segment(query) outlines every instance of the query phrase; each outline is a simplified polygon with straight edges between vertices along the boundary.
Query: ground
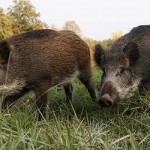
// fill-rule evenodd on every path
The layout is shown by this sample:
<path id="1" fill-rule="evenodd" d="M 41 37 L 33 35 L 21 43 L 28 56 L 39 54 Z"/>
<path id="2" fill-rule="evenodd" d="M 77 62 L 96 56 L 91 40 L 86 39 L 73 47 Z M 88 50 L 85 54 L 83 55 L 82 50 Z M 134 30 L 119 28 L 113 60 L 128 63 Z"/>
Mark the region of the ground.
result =
<path id="1" fill-rule="evenodd" d="M 31 111 L 27 106 L 29 102 L 33 101 L 34 97 L 32 93 L 24 97 L 17 102 L 12 108 L 1 114 L 0 119 L 0 150 L 48 150 L 52 149 L 57 150 L 150 150 L 150 92 L 147 92 L 146 96 L 142 97 L 139 96 L 138 92 L 131 98 L 120 103 L 119 105 L 112 109 L 107 109 L 101 108 L 96 104 L 92 101 L 87 91 L 83 85 L 77 80 L 73 81 L 74 92 L 73 99 L 74 99 L 73 103 L 69 105 L 66 104 L 65 99 L 65 95 L 62 87 L 56 87 L 49 91 L 49 106 L 47 114 L 48 114 L 47 119 L 40 122 L 37 121 L 36 111 L 31 112 Z M 100 81 L 101 72 L 97 69 L 93 69 L 93 77 L 94 83 L 98 92 Z"/>

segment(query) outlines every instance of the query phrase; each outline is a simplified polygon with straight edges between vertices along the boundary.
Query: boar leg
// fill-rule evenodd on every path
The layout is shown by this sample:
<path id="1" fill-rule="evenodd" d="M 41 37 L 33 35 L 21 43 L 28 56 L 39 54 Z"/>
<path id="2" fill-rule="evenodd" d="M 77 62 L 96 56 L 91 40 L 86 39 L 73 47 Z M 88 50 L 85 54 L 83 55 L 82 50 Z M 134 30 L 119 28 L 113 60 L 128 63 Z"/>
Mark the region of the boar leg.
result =
<path id="1" fill-rule="evenodd" d="M 87 88 L 90 95 L 93 101 L 96 101 L 96 94 L 95 89 L 92 83 L 91 75 L 91 71 L 88 70 L 84 70 L 84 72 L 83 70 L 79 76 L 79 79 L 85 86 Z"/>
<path id="2" fill-rule="evenodd" d="M 10 94 L 9 93 L 5 93 L 4 96 L 4 98 L 2 104 L 2 109 L 4 110 L 10 107 L 10 105 L 11 107 L 13 103 L 14 105 L 14 102 L 23 96 L 30 91 L 29 90 L 29 89 L 25 87 L 20 90 L 16 92 L 18 93 L 13 92 L 15 93 L 12 92 L 12 90 Z"/>
<path id="3" fill-rule="evenodd" d="M 36 104 L 40 112 L 39 113 L 38 119 L 39 121 L 43 119 L 44 118 L 46 118 L 46 108 L 48 96 L 48 90 L 50 87 L 47 81 L 47 83 L 44 82 L 43 84 L 39 86 L 39 88 L 35 91 L 36 99 Z"/>
<path id="4" fill-rule="evenodd" d="M 66 96 L 66 100 L 68 104 L 71 100 L 72 102 L 72 95 L 73 87 L 71 83 L 66 83 L 68 84 L 63 85 L 65 92 Z"/>
<path id="5" fill-rule="evenodd" d="M 139 86 L 139 93 L 140 95 L 145 96 L 146 92 L 150 86 L 150 82 L 147 80 L 142 80 L 140 85 Z"/>

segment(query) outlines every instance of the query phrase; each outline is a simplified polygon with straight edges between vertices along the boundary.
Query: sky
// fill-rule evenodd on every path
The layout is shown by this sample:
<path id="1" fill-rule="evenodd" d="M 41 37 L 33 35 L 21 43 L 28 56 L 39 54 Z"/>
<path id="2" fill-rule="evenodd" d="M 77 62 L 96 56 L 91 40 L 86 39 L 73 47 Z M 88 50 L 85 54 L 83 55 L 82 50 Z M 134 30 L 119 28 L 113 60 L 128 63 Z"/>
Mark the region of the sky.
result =
<path id="1" fill-rule="evenodd" d="M 36 11 L 40 13 L 40 19 L 45 22 L 51 27 L 52 24 L 61 29 L 64 25 L 66 21 L 70 21 L 71 20 L 75 21 L 80 28 L 84 37 L 91 38 L 97 40 L 102 40 L 111 38 L 112 34 L 112 33 L 120 31 L 122 31 L 124 34 L 128 32 L 134 27 L 138 26 L 139 25 L 150 24 L 150 0 L 30 0 L 32 4 L 36 9 Z M 0 0 L 0 7 L 4 8 L 5 9 L 12 5 L 12 0 Z"/>

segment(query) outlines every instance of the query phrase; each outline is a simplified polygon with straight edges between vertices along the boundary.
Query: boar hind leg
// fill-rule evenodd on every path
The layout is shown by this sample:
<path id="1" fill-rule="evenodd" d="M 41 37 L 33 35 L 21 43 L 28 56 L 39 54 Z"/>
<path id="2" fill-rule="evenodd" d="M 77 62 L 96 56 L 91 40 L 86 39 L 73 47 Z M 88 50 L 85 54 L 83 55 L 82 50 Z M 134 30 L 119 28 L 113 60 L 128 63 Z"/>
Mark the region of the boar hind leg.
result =
<path id="1" fill-rule="evenodd" d="M 29 89 L 25 87 L 20 90 L 16 92 L 18 93 L 14 93 L 10 94 L 8 93 L 4 94 L 4 96 L 2 104 L 2 109 L 5 110 L 5 109 L 11 107 L 9 106 L 13 106 L 11 105 L 15 103 L 14 102 L 23 96 L 30 91 L 29 90 Z"/>
<path id="2" fill-rule="evenodd" d="M 89 93 L 93 101 L 96 101 L 96 94 L 95 89 L 92 82 L 91 75 L 91 71 L 87 69 L 88 70 L 84 70 L 80 73 L 79 78 L 79 80 L 83 83 L 88 90 Z"/>
<path id="3" fill-rule="evenodd" d="M 47 83 L 44 84 L 44 83 L 40 86 L 39 87 L 36 91 L 35 93 L 36 97 L 36 106 L 38 107 L 39 111 L 38 121 L 43 120 L 41 119 L 46 118 L 46 109 L 47 103 L 48 93 L 47 93 L 49 88 L 51 87 L 47 85 Z"/>
<path id="4" fill-rule="evenodd" d="M 64 89 L 66 96 L 66 100 L 68 104 L 71 100 L 72 102 L 72 95 L 73 87 L 71 83 L 68 83 L 63 86 L 64 88 Z"/>

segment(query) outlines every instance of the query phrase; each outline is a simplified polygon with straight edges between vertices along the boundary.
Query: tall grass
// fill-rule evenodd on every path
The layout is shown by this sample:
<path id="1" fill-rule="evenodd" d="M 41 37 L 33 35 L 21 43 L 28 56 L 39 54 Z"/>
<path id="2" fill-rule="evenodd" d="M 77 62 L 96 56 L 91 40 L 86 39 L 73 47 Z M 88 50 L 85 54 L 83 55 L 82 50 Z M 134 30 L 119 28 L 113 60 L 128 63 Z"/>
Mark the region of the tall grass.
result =
<path id="1" fill-rule="evenodd" d="M 10 109 L 0 115 L 0 150 L 69 150 L 150 150 L 150 94 L 148 91 L 145 97 L 141 97 L 137 94 L 133 97 L 120 103 L 118 106 L 112 109 L 107 109 L 101 108 L 96 104 L 92 101 L 87 91 L 83 85 L 77 80 L 73 82 L 74 92 L 74 101 L 70 104 L 65 104 L 65 95 L 62 87 L 53 88 L 49 93 L 49 106 L 47 114 L 47 118 L 40 122 L 37 121 L 36 110 L 33 112 L 30 111 L 27 106 L 34 98 L 32 93 L 26 96 L 21 99 Z M 100 79 L 100 71 L 94 69 L 93 74 L 93 78 L 96 88 L 99 89 Z"/>

